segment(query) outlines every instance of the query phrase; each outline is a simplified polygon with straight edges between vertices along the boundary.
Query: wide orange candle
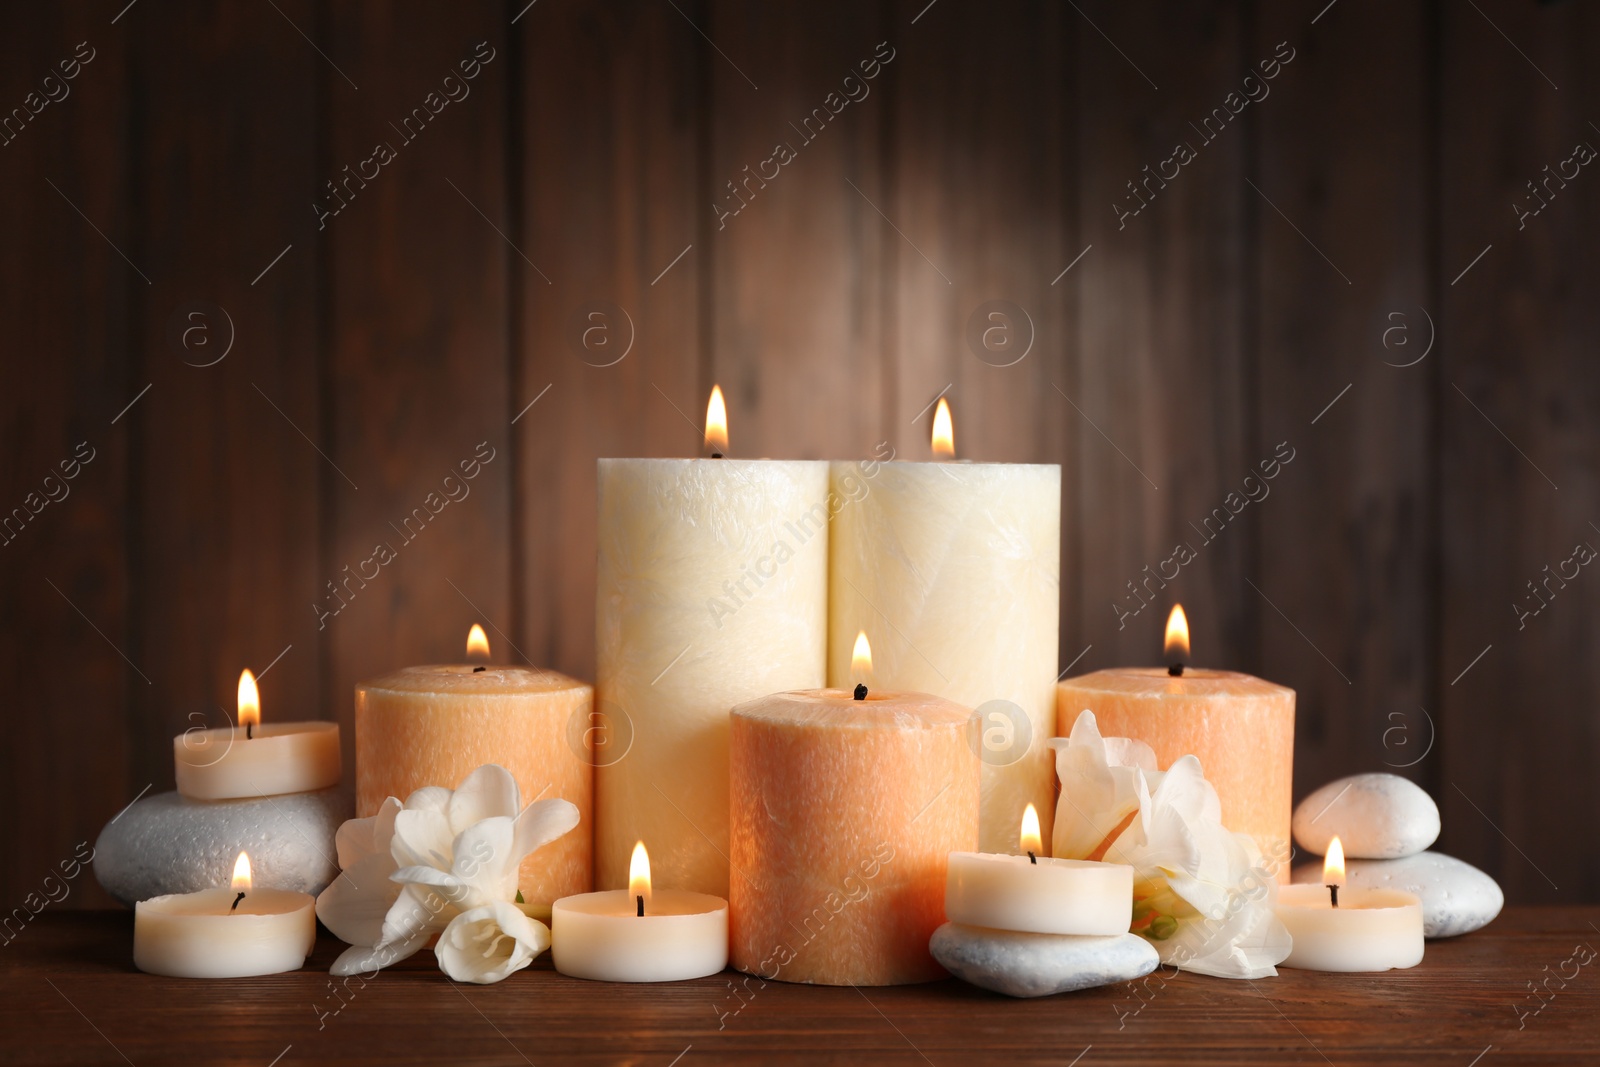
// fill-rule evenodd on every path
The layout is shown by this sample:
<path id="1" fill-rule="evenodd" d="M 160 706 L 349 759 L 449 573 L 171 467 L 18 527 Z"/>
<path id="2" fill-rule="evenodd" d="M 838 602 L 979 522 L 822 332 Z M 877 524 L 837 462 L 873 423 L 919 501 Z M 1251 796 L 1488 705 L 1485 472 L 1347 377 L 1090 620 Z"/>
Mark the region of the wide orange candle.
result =
<path id="1" fill-rule="evenodd" d="M 931 934 L 943 921 L 948 855 L 978 848 L 980 767 L 971 733 L 972 712 L 947 700 L 925 694 L 874 692 L 857 701 L 850 690 L 826 689 L 777 694 L 739 705 L 731 713 L 731 838 L 730 961 L 735 968 L 767 979 L 835 985 L 893 985 L 938 979 L 946 973 L 927 951 Z"/>
<path id="2" fill-rule="evenodd" d="M 559 673 L 527 667 L 460 664 L 410 667 L 357 686 L 355 709 L 358 817 L 373 816 L 389 795 L 402 799 L 425 785 L 454 789 L 471 771 L 488 762 L 504 766 L 516 780 L 523 804 L 559 796 L 578 806 L 580 826 L 524 859 L 519 887 L 527 904 L 545 912 L 558 897 L 587 892 L 592 888 L 592 773 L 589 723 L 593 688 Z"/>
<path id="3" fill-rule="evenodd" d="M 1057 684 L 1058 734 L 1066 737 L 1081 710 L 1093 711 L 1103 736 L 1131 737 L 1151 745 L 1162 771 L 1184 755 L 1194 754 L 1219 797 L 1223 825 L 1254 837 L 1269 868 L 1276 864 L 1280 882 L 1288 883 L 1295 697 L 1294 690 L 1242 673 L 1187 667 L 1181 676 L 1172 676 L 1166 668 L 1117 668 L 1068 679 Z"/>

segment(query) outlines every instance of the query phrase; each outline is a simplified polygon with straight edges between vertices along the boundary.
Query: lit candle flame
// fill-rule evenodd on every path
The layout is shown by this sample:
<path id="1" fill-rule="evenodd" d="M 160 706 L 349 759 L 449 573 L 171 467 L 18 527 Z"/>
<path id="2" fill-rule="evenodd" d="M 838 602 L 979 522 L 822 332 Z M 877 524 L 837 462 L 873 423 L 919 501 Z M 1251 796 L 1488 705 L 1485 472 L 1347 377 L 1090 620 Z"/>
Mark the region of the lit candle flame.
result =
<path id="1" fill-rule="evenodd" d="M 860 631 L 854 643 L 852 655 L 852 677 L 863 682 L 869 679 L 873 668 L 870 644 L 864 631 Z"/>
<path id="2" fill-rule="evenodd" d="M 237 692 L 237 717 L 239 726 L 249 728 L 258 725 L 261 720 L 259 692 L 255 678 L 250 670 L 246 669 L 240 675 Z"/>
<path id="3" fill-rule="evenodd" d="M 1171 611 L 1166 625 L 1164 658 L 1168 664 L 1179 664 L 1187 661 L 1190 656 L 1190 635 L 1186 616 L 1180 604 L 1175 604 Z"/>
<path id="4" fill-rule="evenodd" d="M 649 905 L 652 895 L 651 874 L 648 853 L 642 841 L 638 841 L 632 853 L 629 874 L 629 893 L 636 901 L 642 899 L 644 905 Z"/>
<path id="5" fill-rule="evenodd" d="M 490 646 L 485 632 L 480 624 L 474 623 L 469 632 L 466 643 L 466 654 L 469 659 L 488 659 L 490 655 Z"/>
<path id="6" fill-rule="evenodd" d="M 232 889 L 237 892 L 249 892 L 252 888 L 252 873 L 250 861 L 247 852 L 240 851 L 233 870 L 231 885 Z"/>
<path id="7" fill-rule="evenodd" d="M 704 442 L 705 451 L 714 456 L 725 455 L 728 451 L 729 439 L 726 409 L 723 394 L 719 385 L 714 385 L 708 403 L 705 427 Z"/>
<path id="8" fill-rule="evenodd" d="M 1345 858 L 1342 843 L 1338 837 L 1334 836 L 1328 846 L 1324 862 L 1323 885 L 1328 886 L 1344 886 L 1346 881 Z"/>
<path id="9" fill-rule="evenodd" d="M 953 423 L 949 406 L 947 400 L 941 397 L 938 402 L 933 422 L 931 446 L 935 458 L 942 460 L 954 459 L 955 453 Z"/>
<path id="10" fill-rule="evenodd" d="M 1042 853 L 1042 837 L 1039 819 L 1034 805 L 1030 803 L 1026 806 L 1021 825 L 1020 840 L 1021 849 L 1024 853 L 1036 856 Z"/>

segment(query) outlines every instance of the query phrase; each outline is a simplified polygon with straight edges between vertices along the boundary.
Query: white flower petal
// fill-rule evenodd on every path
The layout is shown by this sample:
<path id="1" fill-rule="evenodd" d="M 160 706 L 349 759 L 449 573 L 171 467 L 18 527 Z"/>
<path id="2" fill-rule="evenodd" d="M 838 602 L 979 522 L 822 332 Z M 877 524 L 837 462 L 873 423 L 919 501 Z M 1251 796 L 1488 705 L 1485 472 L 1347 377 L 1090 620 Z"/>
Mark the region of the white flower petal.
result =
<path id="1" fill-rule="evenodd" d="M 448 814 L 452 832 L 458 834 L 470 826 L 484 819 L 497 816 L 515 818 L 521 805 L 519 791 L 515 780 L 508 770 L 498 764 L 485 764 L 472 771 L 460 784 L 449 801 Z"/>
<path id="2" fill-rule="evenodd" d="M 347 871 L 373 852 L 381 851 L 387 853 L 389 840 L 392 836 L 394 815 L 402 808 L 400 802 L 392 797 L 385 800 L 376 816 L 367 818 L 346 820 L 336 832 L 336 851 L 339 866 Z"/>
<path id="3" fill-rule="evenodd" d="M 355 946 L 371 946 L 379 943 L 386 915 L 400 894 L 402 888 L 388 878 L 394 867 L 392 858 L 385 853 L 375 853 L 348 867 L 323 890 L 316 900 L 316 915 L 327 928 L 343 941 Z"/>
<path id="4" fill-rule="evenodd" d="M 517 865 L 526 856 L 563 835 L 578 825 L 581 815 L 576 806 L 563 798 L 552 798 L 533 803 L 519 813 L 515 818 L 513 849 Z"/>
<path id="5" fill-rule="evenodd" d="M 497 982 L 526 967 L 550 945 L 550 932 L 543 923 L 530 919 L 512 904 L 497 902 L 460 913 L 452 920 L 441 935 L 434 949 L 441 970 L 454 980 L 482 984 Z"/>
<path id="6" fill-rule="evenodd" d="M 447 810 L 453 791 L 447 788 L 438 786 L 426 786 L 418 789 L 409 795 L 404 804 L 405 810 L 433 810 L 442 812 Z"/>
<path id="7" fill-rule="evenodd" d="M 454 858 L 452 873 L 467 889 L 467 894 L 458 900 L 464 908 L 471 908 L 497 901 L 510 902 L 517 892 L 517 878 L 521 857 L 513 847 L 514 832 L 512 819 L 503 815 L 482 819 L 461 832 L 453 842 Z"/>
<path id="8" fill-rule="evenodd" d="M 344 951 L 329 970 L 334 977 L 345 977 L 358 974 L 369 978 L 382 968 L 406 959 L 425 945 L 429 935 L 424 934 L 408 940 L 377 947 L 354 946 Z"/>
<path id="9" fill-rule="evenodd" d="M 1056 749 L 1056 765 L 1061 787 L 1052 841 L 1052 855 L 1066 858 L 1085 858 L 1095 853 L 1110 834 L 1132 813 L 1139 809 L 1138 789 L 1142 772 L 1134 767 L 1112 767 L 1108 761 L 1106 744 L 1099 734 L 1094 714 L 1086 709 L 1077 717 L 1069 739 L 1052 741 L 1052 747 Z"/>
<path id="10" fill-rule="evenodd" d="M 446 869 L 451 863 L 453 835 L 445 811 L 438 809 L 408 809 L 398 812 L 395 818 L 395 832 L 391 842 L 390 850 L 397 867 L 427 865 Z"/>
<path id="11" fill-rule="evenodd" d="M 415 884 L 406 884 L 386 914 L 381 935 L 376 947 L 382 947 L 387 944 L 403 943 L 420 936 L 425 938 L 439 931 L 458 910 L 445 898 L 428 887 Z"/>

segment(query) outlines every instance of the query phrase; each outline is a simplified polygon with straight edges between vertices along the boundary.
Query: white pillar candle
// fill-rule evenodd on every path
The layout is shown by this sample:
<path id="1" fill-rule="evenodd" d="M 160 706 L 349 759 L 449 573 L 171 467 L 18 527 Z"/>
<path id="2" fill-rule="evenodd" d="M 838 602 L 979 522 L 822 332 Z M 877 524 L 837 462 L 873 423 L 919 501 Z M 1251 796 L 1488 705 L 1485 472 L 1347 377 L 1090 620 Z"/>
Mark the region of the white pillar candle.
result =
<path id="1" fill-rule="evenodd" d="M 1328 887 L 1315 885 L 1280 886 L 1276 914 L 1294 939 L 1291 953 L 1279 966 L 1331 972 L 1365 972 L 1414 967 L 1424 956 L 1423 914 L 1419 897 L 1396 890 L 1376 889 L 1340 892 L 1338 908 L 1333 907 Z"/>
<path id="2" fill-rule="evenodd" d="M 1041 856 L 1040 826 L 1033 805 L 1028 805 L 1021 832 L 1023 855 L 959 852 L 950 853 L 944 910 L 949 921 L 966 925 L 1030 933 L 1086 935 L 1120 935 L 1131 930 L 1133 898 L 1133 868 L 1127 865 Z"/>
<path id="3" fill-rule="evenodd" d="M 162 895 L 135 904 L 134 963 L 139 970 L 158 975 L 195 978 L 227 978 L 265 975 L 300 969 L 315 942 L 315 900 L 308 894 L 274 888 L 250 889 L 248 859 L 242 852 L 234 875 L 234 888 L 215 888 L 187 894 Z"/>
<path id="4" fill-rule="evenodd" d="M 569 896 L 556 901 L 552 910 L 552 962 L 558 972 L 573 977 L 610 982 L 665 982 L 699 978 L 722 971 L 728 960 L 728 903 L 724 898 L 682 890 L 654 890 L 650 888 L 648 862 L 642 844 L 636 846 L 631 888 Z M 642 859 L 644 884 L 639 885 L 638 868 Z"/>
<path id="5" fill-rule="evenodd" d="M 191 799 L 206 800 L 253 798 L 319 790 L 338 784 L 342 775 L 339 725 L 331 722 L 303 722 L 261 725 L 258 690 L 250 670 L 241 674 L 238 692 L 239 726 L 188 731 L 174 739 L 175 775 L 178 792 Z"/>
<path id="6" fill-rule="evenodd" d="M 834 494 L 846 501 L 833 521 L 828 664 L 828 685 L 848 688 L 852 644 L 859 630 L 874 633 L 877 683 L 885 688 L 932 693 L 981 712 L 981 850 L 1007 852 L 1026 804 L 1033 803 L 1044 815 L 1047 840 L 1054 811 L 1053 762 L 1045 741 L 1054 734 L 1060 600 L 1061 471 L 1058 465 L 950 462 L 880 464 L 869 479 L 854 462 L 833 464 Z"/>
<path id="7" fill-rule="evenodd" d="M 595 886 L 603 889 L 624 886 L 631 847 L 640 838 L 656 846 L 661 881 L 685 889 L 728 896 L 728 711 L 736 703 L 776 691 L 821 686 L 824 671 L 828 552 L 828 465 L 824 462 L 786 462 L 725 459 L 600 459 L 598 469 L 598 531 Z"/>

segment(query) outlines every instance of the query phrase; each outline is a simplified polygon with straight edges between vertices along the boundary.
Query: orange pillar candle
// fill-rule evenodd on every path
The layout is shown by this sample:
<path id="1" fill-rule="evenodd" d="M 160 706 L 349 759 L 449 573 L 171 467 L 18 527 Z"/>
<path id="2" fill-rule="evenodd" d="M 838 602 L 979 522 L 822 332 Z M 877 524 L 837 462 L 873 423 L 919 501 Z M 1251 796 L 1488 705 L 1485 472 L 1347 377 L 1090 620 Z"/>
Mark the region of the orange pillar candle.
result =
<path id="1" fill-rule="evenodd" d="M 519 887 L 527 904 L 546 914 L 555 899 L 592 889 L 592 769 L 590 723 L 593 687 L 555 672 L 528 667 L 461 664 L 411 667 L 356 686 L 355 716 L 358 817 L 373 816 L 388 796 L 404 799 L 424 786 L 456 787 L 471 771 L 488 762 L 506 767 L 516 781 L 523 804 L 559 796 L 576 805 L 581 816 L 578 828 L 528 856 L 523 862 Z M 489 645 L 476 625 L 467 647 L 487 658 Z"/>
<path id="2" fill-rule="evenodd" d="M 946 974 L 928 951 L 929 937 L 943 923 L 948 855 L 977 850 L 979 822 L 979 768 L 968 709 L 936 696 L 909 693 L 827 689 L 780 693 L 736 706 L 731 713 L 730 958 L 733 967 L 766 979 L 834 985 L 894 985 L 939 979 Z"/>
<path id="3" fill-rule="evenodd" d="M 1222 822 L 1229 830 L 1254 836 L 1269 870 L 1276 867 L 1280 882 L 1288 883 L 1294 740 L 1295 691 L 1242 673 L 1180 666 L 1189 651 L 1187 625 L 1180 607 L 1174 607 L 1168 626 L 1168 659 L 1172 667 L 1107 669 L 1061 681 L 1057 687 L 1057 733 L 1066 737 L 1081 710 L 1093 711 L 1103 736 L 1131 737 L 1151 745 L 1162 771 L 1184 755 L 1194 754 L 1220 799 Z"/>

